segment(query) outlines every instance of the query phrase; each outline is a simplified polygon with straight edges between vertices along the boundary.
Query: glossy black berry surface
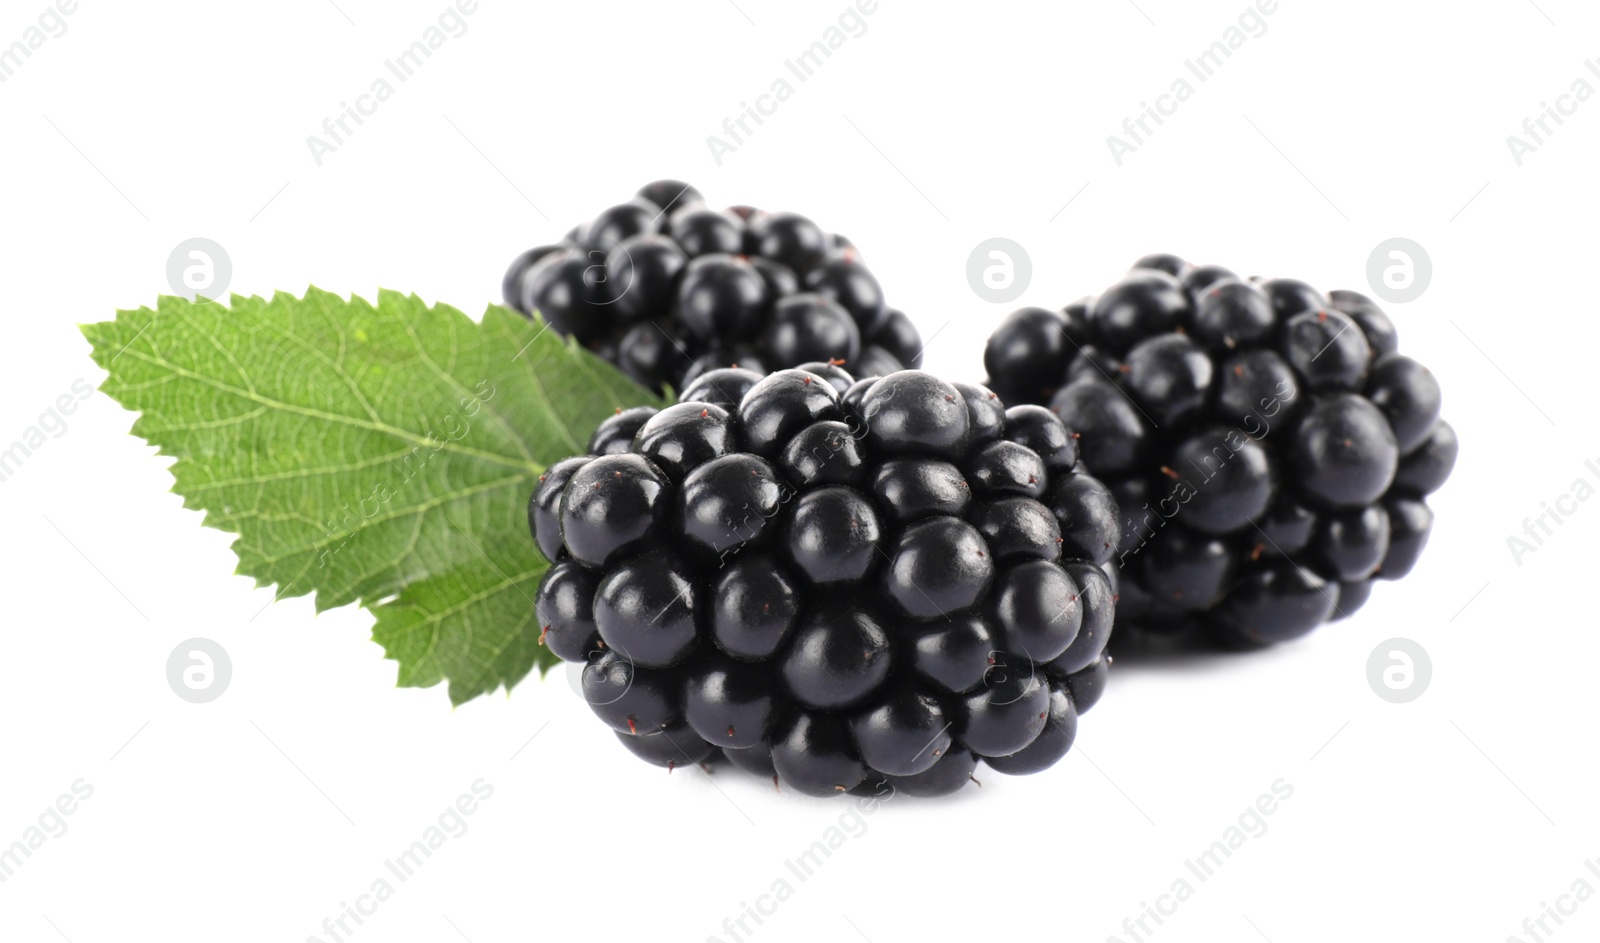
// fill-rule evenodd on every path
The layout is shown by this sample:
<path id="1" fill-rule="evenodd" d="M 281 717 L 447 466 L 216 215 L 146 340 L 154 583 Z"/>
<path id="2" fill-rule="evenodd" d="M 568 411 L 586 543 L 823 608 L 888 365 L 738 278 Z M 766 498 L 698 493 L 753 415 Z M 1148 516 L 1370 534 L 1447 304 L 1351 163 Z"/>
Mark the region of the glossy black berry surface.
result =
<path id="1" fill-rule="evenodd" d="M 520 253 L 506 271 L 501 291 L 505 304 L 531 316 L 536 312 L 556 331 L 573 337 L 649 388 L 682 390 L 704 373 L 734 366 L 766 373 L 815 361 L 838 361 L 859 378 L 920 367 L 923 340 L 907 315 L 887 305 L 883 290 L 850 241 L 829 234 L 803 215 L 739 207 L 719 211 L 708 206 L 698 190 L 678 180 L 661 180 L 645 185 L 631 200 L 609 208 L 559 241 Z"/>
<path id="2" fill-rule="evenodd" d="M 540 549 L 554 561 L 534 600 L 543 643 L 563 659 L 583 666 L 581 691 L 595 713 L 639 757 L 662 766 L 694 764 L 719 751 L 735 766 L 779 779 L 781 788 L 818 796 L 893 788 L 909 795 L 940 795 L 966 785 L 980 759 L 1007 773 L 1037 773 L 1060 759 L 1074 742 L 1078 717 L 1104 690 L 1115 595 L 1105 565 L 1116 550 L 1116 511 L 1107 488 L 1080 468 L 1075 435 L 1049 410 L 1025 405 L 1008 410 L 992 391 L 910 370 L 859 382 L 836 362 L 818 362 L 761 377 L 734 369 L 705 372 L 685 392 L 701 396 L 660 410 L 623 410 L 603 422 L 590 443 L 597 453 L 553 465 L 530 500 L 530 526 Z M 790 254 L 815 241 L 809 230 L 788 219 L 767 229 L 763 238 Z M 1352 560 L 1364 550 L 1358 520 L 1328 539 L 1328 552 Z"/>
<path id="3" fill-rule="evenodd" d="M 1228 645 L 1249 646 L 1291 639 L 1364 604 L 1375 580 L 1400 579 L 1417 563 L 1432 525 L 1425 496 L 1445 484 L 1460 447 L 1451 426 L 1440 419 L 1440 385 L 1423 365 L 1399 353 L 1395 325 L 1371 299 L 1350 290 L 1324 294 L 1294 279 L 1245 279 L 1220 266 L 1198 266 L 1164 253 L 1142 258 L 1124 279 L 1097 297 L 1056 310 L 1028 307 L 1012 313 L 989 338 L 984 357 L 994 388 L 1009 402 L 1037 404 L 1070 418 L 1084 464 L 1108 485 L 1120 509 L 1116 558 L 1120 624 L 1164 631 L 1202 626 Z M 1008 480 L 995 454 L 990 480 Z"/>

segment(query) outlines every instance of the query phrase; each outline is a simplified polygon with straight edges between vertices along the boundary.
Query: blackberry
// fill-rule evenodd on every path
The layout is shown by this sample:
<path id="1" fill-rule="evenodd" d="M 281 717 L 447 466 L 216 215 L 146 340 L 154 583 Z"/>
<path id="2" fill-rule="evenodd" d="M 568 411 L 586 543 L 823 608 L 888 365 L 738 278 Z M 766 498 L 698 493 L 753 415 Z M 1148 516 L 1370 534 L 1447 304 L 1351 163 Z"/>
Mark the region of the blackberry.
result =
<path id="1" fill-rule="evenodd" d="M 574 338 L 648 388 L 683 390 L 708 371 L 737 367 L 763 373 L 818 361 L 840 361 L 857 377 L 872 377 L 921 366 L 923 340 L 907 315 L 888 306 L 881 287 L 849 240 L 827 233 L 807 217 L 787 212 L 766 213 L 744 205 L 720 211 L 708 206 L 697 189 L 679 181 L 661 180 L 646 185 L 630 200 L 607 209 L 554 244 L 543 245 L 517 256 L 505 273 L 501 292 L 506 304 L 530 316 L 537 312 L 553 330 Z"/>
<path id="2" fill-rule="evenodd" d="M 760 377 L 738 368 L 706 371 L 671 408 L 622 410 L 599 425 L 586 455 L 552 465 L 530 500 L 530 526 L 540 550 L 553 561 L 534 600 L 543 643 L 564 660 L 582 664 L 582 692 L 594 711 L 642 760 L 671 767 L 717 756 L 813 796 L 892 787 L 913 795 L 941 795 L 967 783 L 979 760 L 1013 775 L 1044 770 L 1070 750 L 1080 714 L 1100 697 L 1110 660 L 1104 653 L 1113 618 L 1112 578 L 1103 567 L 1115 551 L 1116 513 L 1107 488 L 1082 471 L 1074 438 L 1055 414 L 1035 406 L 1006 407 L 992 391 L 910 370 L 858 381 L 835 361 Z M 789 253 L 816 240 L 791 219 L 771 225 L 762 236 Z"/>
<path id="3" fill-rule="evenodd" d="M 1293 639 L 1329 619 L 1346 617 L 1366 602 L 1375 580 L 1396 580 L 1412 570 L 1427 541 L 1433 518 L 1424 499 L 1447 479 L 1459 451 L 1456 434 L 1440 417 L 1440 385 L 1422 365 L 1399 353 L 1395 325 L 1373 301 L 1355 291 L 1320 292 L 1301 280 L 1240 278 L 1222 266 L 1195 266 L 1172 254 L 1141 258 L 1125 278 L 1099 296 L 1055 310 L 1028 307 L 1011 313 L 988 340 L 984 360 L 995 389 L 1008 401 L 1043 405 L 1070 418 L 1085 465 L 1108 484 L 1123 512 L 1117 536 L 1121 623 L 1158 631 L 1201 628 L 1230 646 L 1251 646 Z"/>

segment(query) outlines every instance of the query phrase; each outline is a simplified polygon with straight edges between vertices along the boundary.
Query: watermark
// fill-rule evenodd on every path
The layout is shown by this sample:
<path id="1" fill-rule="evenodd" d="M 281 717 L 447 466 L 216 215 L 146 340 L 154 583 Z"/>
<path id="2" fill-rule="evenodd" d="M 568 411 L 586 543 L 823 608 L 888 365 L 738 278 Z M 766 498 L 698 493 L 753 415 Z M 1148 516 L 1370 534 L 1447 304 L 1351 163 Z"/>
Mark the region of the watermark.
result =
<path id="1" fill-rule="evenodd" d="M 1431 683 L 1432 672 L 1431 659 L 1426 650 L 1414 640 L 1397 637 L 1381 642 L 1370 654 L 1366 667 L 1367 680 L 1374 693 L 1383 700 L 1397 704 L 1409 703 L 1421 697 Z"/>
<path id="2" fill-rule="evenodd" d="M 322 166 L 326 156 L 337 151 L 396 91 L 396 83 L 403 84 L 411 80 L 426 62 L 450 40 L 462 38 L 468 31 L 467 17 L 478 11 L 478 0 L 454 0 L 437 18 L 437 25 L 427 27 L 416 41 L 383 63 L 384 72 L 371 81 L 367 91 L 356 96 L 354 103 L 342 102 L 336 116 L 325 119 L 321 127 L 321 136 L 314 133 L 308 136 L 306 143 L 311 156 L 317 166 Z"/>
<path id="3" fill-rule="evenodd" d="M 172 250 L 167 261 L 166 272 L 168 283 L 174 293 L 193 301 L 200 297 L 216 301 L 226 291 L 231 281 L 232 269 L 230 254 L 218 243 L 208 238 L 196 237 L 181 242 Z"/>
<path id="4" fill-rule="evenodd" d="M 779 873 L 769 881 L 765 891 L 756 895 L 754 902 L 741 901 L 736 916 L 723 919 L 719 935 L 715 932 L 707 935 L 706 943 L 748 943 L 762 926 L 793 896 L 797 888 L 812 879 L 821 867 L 852 840 L 862 838 L 868 831 L 867 818 L 876 812 L 881 804 L 890 801 L 894 795 L 893 786 L 885 786 L 885 792 L 855 798 L 815 842 L 783 861 Z"/>
<path id="5" fill-rule="evenodd" d="M 317 567 L 326 567 L 332 558 L 346 546 L 358 531 L 388 506 L 402 488 L 419 474 L 435 454 L 443 449 L 450 443 L 464 438 L 471 429 L 471 421 L 498 390 L 488 381 L 482 379 L 473 389 L 470 395 L 461 397 L 452 411 L 439 424 L 431 424 L 422 444 L 415 446 L 402 457 L 388 459 L 385 463 L 394 476 L 376 481 L 367 495 L 357 500 L 353 507 L 348 501 L 325 523 L 330 535 L 319 542 L 325 544 L 318 557 Z M 444 435 L 438 435 L 437 429 L 443 429 Z"/>
<path id="6" fill-rule="evenodd" d="M 994 237 L 983 241 L 974 247 L 967 260 L 966 273 L 969 286 L 983 300 L 994 303 L 1006 303 L 1014 301 L 1024 293 L 1030 285 L 1032 273 L 1031 258 L 1025 249 L 1015 241 L 1001 237 Z"/>
<path id="7" fill-rule="evenodd" d="M 1373 293 L 1384 301 L 1401 303 L 1413 301 L 1420 297 L 1431 284 L 1432 268 L 1430 255 L 1419 243 L 1407 238 L 1395 237 L 1379 243 L 1368 257 L 1367 268 L 1368 283 Z"/>
<path id="8" fill-rule="evenodd" d="M 878 10 L 878 0 L 856 0 L 839 14 L 834 25 L 828 26 L 817 40 L 793 57 L 783 61 L 784 71 L 771 81 L 767 91 L 757 95 L 753 104 L 747 101 L 740 102 L 740 110 L 734 117 L 723 119 L 720 134 L 707 135 L 706 144 L 716 167 L 722 165 L 726 155 L 734 153 L 755 134 L 751 121 L 758 128 L 780 108 L 796 91 L 796 85 L 790 82 L 791 75 L 800 85 L 808 82 L 825 63 L 850 40 L 862 38 L 868 30 L 867 17 Z"/>
<path id="9" fill-rule="evenodd" d="M 801 492 L 780 476 L 775 476 L 775 482 L 778 492 L 777 501 L 769 508 L 754 508 L 748 502 L 735 511 L 723 522 L 728 528 L 726 537 L 736 541 L 718 553 L 718 569 L 724 569 L 729 565 L 729 561 L 764 533 L 767 526 L 784 511 L 785 507 L 800 496 Z M 825 455 L 818 455 L 820 448 L 813 448 L 813 457 L 818 459 L 820 465 L 843 453 L 842 439 L 832 441 L 839 445 L 828 444 Z M 737 522 L 733 521 L 733 513 L 742 515 Z M 859 441 L 860 437 L 849 433 Z"/>
<path id="10" fill-rule="evenodd" d="M 0 84 L 5 83 L 50 40 L 62 38 L 68 31 L 67 17 L 78 11 L 78 0 L 58 0 L 47 5 L 37 18 L 36 25 L 30 25 L 23 32 L 20 38 L 8 46 L 0 47 Z"/>
<path id="11" fill-rule="evenodd" d="M 1595 896 L 1595 887 L 1585 875 L 1580 874 L 1570 885 L 1567 891 L 1557 896 L 1553 903 L 1541 901 L 1539 914 L 1525 919 L 1521 925 L 1521 935 L 1514 933 L 1507 936 L 1507 943 L 1548 943 L 1565 924 L 1567 919 L 1575 915 L 1580 907 Z M 1595 878 L 1600 879 L 1600 859 L 1584 860 L 1583 867 Z"/>
<path id="12" fill-rule="evenodd" d="M 1594 96 L 1596 90 L 1587 77 L 1580 75 L 1571 82 L 1568 91 L 1556 97 L 1555 102 L 1541 101 L 1539 112 L 1523 121 L 1519 132 L 1508 135 L 1506 142 L 1511 157 L 1517 167 L 1523 166 L 1527 157 L 1545 145 L 1567 119 L 1575 116 L 1581 106 Z M 1582 64 L 1595 77 L 1600 80 L 1600 60 L 1590 59 Z"/>
<path id="13" fill-rule="evenodd" d="M 337 915 L 323 919 L 320 936 L 310 933 L 306 943 L 345 943 L 394 895 L 397 885 L 407 883 L 449 840 L 462 838 L 468 831 L 468 819 L 479 811 L 482 803 L 494 796 L 494 786 L 482 777 L 471 783 L 470 792 L 463 792 L 421 833 L 420 837 L 394 856 L 383 861 L 381 873 L 369 883 L 366 891 L 355 896 L 354 902 L 340 901 Z"/>
<path id="14" fill-rule="evenodd" d="M 1596 487 L 1588 478 L 1580 477 L 1573 481 L 1568 490 L 1549 502 L 1541 502 L 1541 512 L 1536 516 L 1524 519 L 1522 535 L 1512 534 L 1505 539 L 1514 563 L 1521 568 L 1526 557 L 1538 551 L 1596 492 Z M 1591 458 L 1585 462 L 1585 471 L 1596 480 L 1600 482 L 1600 462 Z"/>
<path id="15" fill-rule="evenodd" d="M 174 648 L 166 662 L 166 673 L 169 685 L 177 696 L 190 703 L 201 704 L 216 700 L 225 692 L 231 681 L 231 660 L 224 648 L 213 640 L 198 637 L 186 640 Z"/>
<path id="16" fill-rule="evenodd" d="M 1126 157 L 1148 142 L 1167 119 L 1175 115 L 1181 105 L 1193 96 L 1197 87 L 1190 81 L 1189 75 L 1202 84 L 1211 80 L 1222 66 L 1251 39 L 1259 39 L 1269 31 L 1267 17 L 1279 10 L 1278 0 L 1257 0 L 1238 15 L 1237 25 L 1229 26 L 1215 42 L 1182 64 L 1186 74 L 1181 74 L 1170 83 L 1168 91 L 1157 96 L 1153 105 L 1147 101 L 1140 102 L 1140 112 L 1134 117 L 1125 119 L 1121 127 L 1122 135 L 1110 134 L 1105 142 L 1116 166 L 1122 166 Z"/>
<path id="17" fill-rule="evenodd" d="M 7 445 L 0 443 L 0 484 L 9 481 L 29 458 L 53 439 L 59 439 L 67 433 L 69 425 L 66 417 L 76 412 L 79 404 L 93 394 L 94 389 L 85 378 L 78 378 L 71 383 L 68 392 L 62 394 L 41 414 L 36 422 L 23 430 L 16 440 Z"/>
<path id="18" fill-rule="evenodd" d="M 1199 886 L 1213 879 L 1227 862 L 1248 843 L 1268 833 L 1268 821 L 1294 794 L 1294 786 L 1285 778 L 1279 778 L 1236 818 L 1236 822 L 1225 829 L 1217 840 L 1194 857 L 1184 861 L 1179 875 L 1171 881 L 1168 890 L 1156 896 L 1154 902 L 1141 901 L 1136 915 L 1125 919 L 1121 926 L 1122 937 L 1114 933 L 1107 936 L 1107 943 L 1146 943 L 1194 894 Z"/>
<path id="19" fill-rule="evenodd" d="M 1198 484 L 1187 476 L 1188 469 L 1180 471 L 1169 466 L 1162 466 L 1161 472 L 1175 483 L 1168 494 L 1157 501 L 1154 508 L 1147 502 L 1133 514 L 1143 513 L 1143 519 L 1136 522 L 1134 516 L 1124 516 L 1124 533 L 1140 532 L 1139 543 L 1118 553 L 1118 569 L 1126 567 L 1129 558 L 1144 549 L 1156 535 L 1181 513 L 1182 509 L 1242 451 L 1247 443 L 1262 440 L 1271 432 L 1271 418 L 1279 414 L 1286 405 L 1294 402 L 1296 390 L 1286 381 L 1281 381 L 1269 395 L 1262 397 L 1240 424 L 1251 428 L 1229 430 L 1201 464 L 1191 459 L 1189 464 L 1199 476 Z M 1257 547 L 1255 553 L 1261 553 L 1265 548 Z"/>
<path id="20" fill-rule="evenodd" d="M 81 777 L 72 783 L 68 792 L 63 792 L 39 814 L 35 823 L 24 829 L 19 838 L 0 850 L 0 884 L 9 881 L 24 864 L 51 839 L 59 839 L 69 831 L 67 819 L 78 811 L 80 804 L 93 796 L 95 787 L 85 779 Z"/>
<path id="21" fill-rule="evenodd" d="M 618 239 L 608 234 L 603 245 L 585 249 L 574 248 L 566 251 L 583 254 L 587 263 L 583 275 L 584 281 L 596 290 L 588 302 L 591 306 L 602 307 L 617 303 L 630 292 L 637 279 L 633 260 L 626 239 Z M 627 282 L 619 287 L 614 282 L 613 269 L 619 269 L 627 276 Z"/>

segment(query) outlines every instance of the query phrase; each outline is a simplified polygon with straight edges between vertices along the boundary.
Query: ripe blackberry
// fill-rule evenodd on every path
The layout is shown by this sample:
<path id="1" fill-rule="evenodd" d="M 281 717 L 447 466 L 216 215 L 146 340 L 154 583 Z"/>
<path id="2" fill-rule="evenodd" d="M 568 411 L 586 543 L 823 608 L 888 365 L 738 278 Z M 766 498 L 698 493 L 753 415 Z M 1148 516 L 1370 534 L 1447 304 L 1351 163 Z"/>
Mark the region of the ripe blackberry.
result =
<path id="1" fill-rule="evenodd" d="M 661 410 L 623 410 L 599 425 L 586 455 L 552 465 L 530 500 L 530 525 L 537 544 L 553 562 L 534 601 L 544 642 L 562 659 L 583 664 L 581 689 L 595 713 L 643 760 L 669 766 L 703 761 L 720 750 L 732 763 L 816 796 L 889 785 L 912 795 L 941 795 L 965 784 L 980 758 L 1006 774 L 1046 769 L 1070 750 L 1078 719 L 1104 689 L 1113 608 L 1112 579 L 1102 567 L 1115 551 L 1116 512 L 1106 488 L 1079 468 L 1075 440 L 1055 414 L 1033 405 L 1005 409 L 994 392 L 910 370 L 858 381 L 834 362 L 758 376 L 737 368 L 708 371 L 688 386 L 685 401 Z M 787 221 L 764 235 L 788 252 L 812 237 Z"/>
<path id="2" fill-rule="evenodd" d="M 1426 543 L 1433 518 L 1423 499 L 1447 479 L 1459 447 L 1452 427 L 1440 419 L 1440 386 L 1423 366 L 1399 353 L 1394 324 L 1372 300 L 1352 291 L 1321 293 L 1301 280 L 1242 278 L 1219 266 L 1194 266 L 1173 255 L 1142 258 L 1125 278 L 1099 296 L 1055 310 L 1026 308 L 1013 312 L 989 338 L 984 357 L 994 387 L 1007 401 L 1042 404 L 1071 419 L 1086 466 L 1107 483 L 1121 508 L 1117 561 L 1121 623 L 1162 631 L 1202 625 L 1226 644 L 1250 646 L 1291 639 L 1361 607 L 1376 579 L 1398 579 L 1411 570 Z"/>
<path id="3" fill-rule="evenodd" d="M 766 213 L 746 206 L 720 210 L 708 207 L 698 190 L 679 181 L 663 180 L 647 184 L 630 201 L 611 207 L 558 242 L 523 252 L 509 266 L 501 286 L 505 303 L 527 315 L 537 311 L 556 332 L 573 337 L 647 387 L 682 390 L 707 371 L 738 367 L 763 373 L 817 361 L 841 361 L 855 376 L 870 377 L 920 367 L 923 341 L 909 317 L 887 305 L 881 287 L 849 240 L 827 233 L 806 217 L 786 212 Z"/>

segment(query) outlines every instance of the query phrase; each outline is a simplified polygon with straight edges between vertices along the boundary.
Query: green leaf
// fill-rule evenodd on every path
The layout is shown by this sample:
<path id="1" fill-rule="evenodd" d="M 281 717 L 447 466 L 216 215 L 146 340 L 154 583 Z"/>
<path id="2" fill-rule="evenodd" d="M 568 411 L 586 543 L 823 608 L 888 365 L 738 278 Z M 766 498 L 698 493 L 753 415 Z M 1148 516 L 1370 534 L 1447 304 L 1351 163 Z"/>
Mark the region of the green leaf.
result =
<path id="1" fill-rule="evenodd" d="M 205 524 L 238 534 L 239 572 L 278 587 L 278 597 L 314 594 L 318 611 L 355 602 L 375 612 L 374 637 L 399 664 L 400 685 L 430 686 L 447 679 L 454 704 L 517 682 L 533 668 L 556 660 L 538 644 L 532 596 L 547 564 L 528 536 L 526 502 L 545 466 L 582 450 L 596 423 L 616 409 L 661 402 L 607 364 L 515 312 L 491 305 L 480 323 L 445 305 L 429 307 L 416 297 L 381 291 L 376 305 L 311 288 L 305 296 L 233 297 L 229 305 L 163 296 L 155 309 L 120 311 L 114 321 L 83 326 L 96 362 L 110 373 L 101 390 L 140 415 L 131 430 L 176 460 L 171 469 L 186 507 L 206 512 Z"/>

